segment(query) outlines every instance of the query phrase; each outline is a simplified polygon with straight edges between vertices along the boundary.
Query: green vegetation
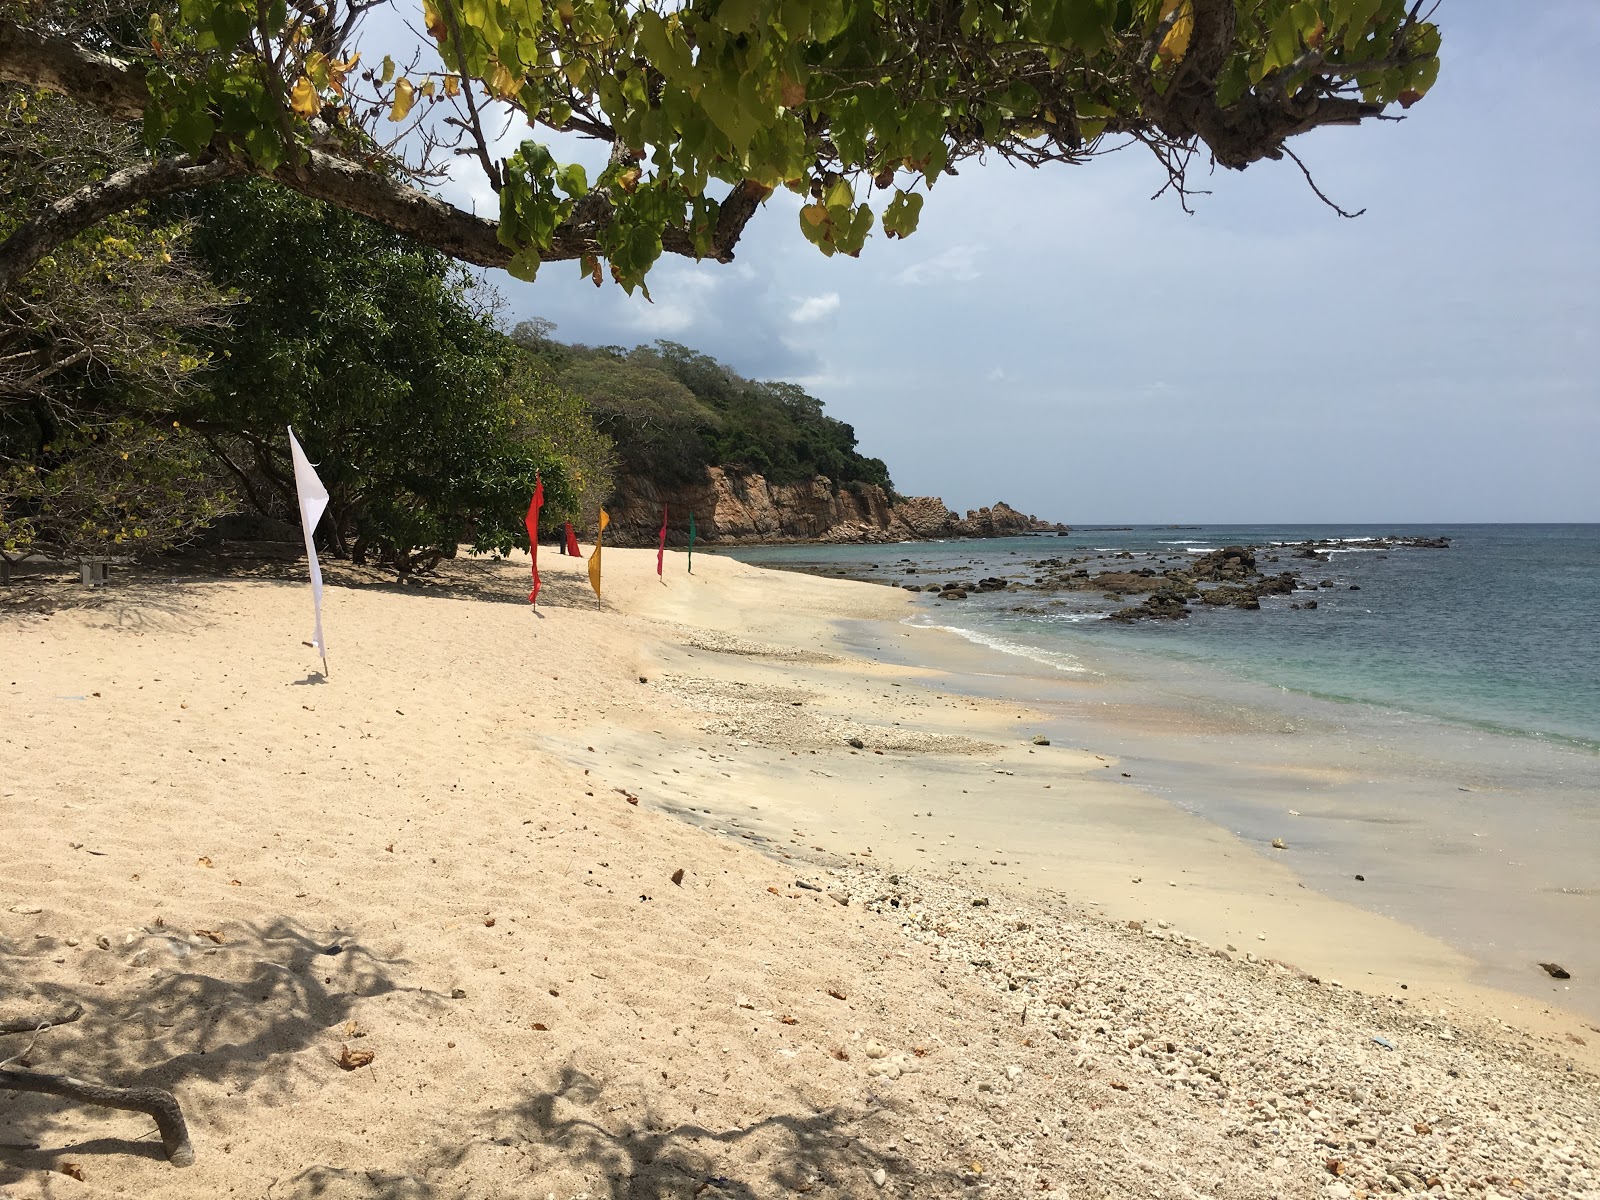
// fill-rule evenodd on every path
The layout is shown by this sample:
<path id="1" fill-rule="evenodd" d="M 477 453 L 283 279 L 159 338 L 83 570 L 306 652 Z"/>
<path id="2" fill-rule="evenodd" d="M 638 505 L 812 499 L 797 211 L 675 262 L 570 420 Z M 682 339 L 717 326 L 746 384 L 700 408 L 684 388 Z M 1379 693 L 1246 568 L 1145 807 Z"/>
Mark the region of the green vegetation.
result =
<path id="1" fill-rule="evenodd" d="M 585 276 L 639 288 L 663 252 L 729 262 L 747 223 L 778 187 L 800 196 L 798 231 L 824 254 L 860 254 L 870 236 L 909 237 L 935 184 L 963 163 L 993 155 L 1031 166 L 1080 163 L 1135 142 L 1150 148 L 1183 198 L 1190 162 L 1234 169 L 1295 154 L 1287 142 L 1316 128 L 1373 121 L 1420 101 L 1438 76 L 1440 31 L 1411 0 L 1044 0 L 1015 4 L 874 0 L 612 0 L 546 4 L 507 0 L 423 0 L 420 24 L 411 1 L 157 0 L 131 28 L 72 36 L 77 0 L 44 0 L 0 9 L 0 78 L 59 88 L 142 128 L 154 157 L 128 177 L 93 188 L 86 223 L 154 196 L 252 174 L 377 220 L 455 257 L 531 279 L 544 262 L 574 259 Z M 453 161 L 476 162 L 499 201 L 497 223 L 452 208 L 410 186 Z M 0 292 L 81 226 L 62 219 L 0 244 Z M 414 45 L 397 44 L 394 58 L 361 61 L 354 45 L 363 16 L 378 8 L 387 31 L 417 28 Z M 596 140 L 610 152 L 593 182 L 580 164 L 559 162 L 540 138 L 558 132 Z M 507 157 L 494 140 L 505 107 L 533 134 Z"/>
<path id="2" fill-rule="evenodd" d="M 33 552 L 62 557 L 133 556 L 183 545 L 239 504 L 271 518 L 293 519 L 296 509 L 284 427 L 293 424 L 331 491 L 320 534 L 332 554 L 390 565 L 403 574 L 455 553 L 458 543 L 503 551 L 527 543 L 522 518 L 537 474 L 546 481 L 546 517 L 553 523 L 592 509 L 611 489 L 611 448 L 577 396 L 555 385 L 550 370 L 496 328 L 487 294 L 453 261 L 364 218 L 258 182 L 241 182 L 109 218 L 58 248 L 0 300 L 0 551 L 13 558 Z M 137 142 L 122 129 L 49 96 L 0 91 L 11 121 L 2 132 L 0 231 L 15 227 L 24 204 L 56 198 L 137 158 Z"/>
<path id="3" fill-rule="evenodd" d="M 503 552 L 527 542 L 521 521 L 537 474 L 543 475 L 550 521 L 575 514 L 584 485 L 606 487 L 607 445 L 591 431 L 585 442 L 583 408 L 495 327 L 488 297 L 459 266 L 373 222 L 264 184 L 251 182 L 215 189 L 191 200 L 195 255 L 217 282 L 241 296 L 232 325 L 205 338 L 215 368 L 180 418 L 202 434 L 255 509 L 291 513 L 294 481 L 286 456 L 284 428 L 292 424 L 331 495 L 323 530 L 337 555 L 383 563 L 405 573 L 454 553 L 459 542 Z M 549 432 L 577 428 L 577 437 Z"/>
<path id="4" fill-rule="evenodd" d="M 0 553 L 14 558 L 33 550 L 73 556 L 120 556 L 163 549 L 189 541 L 233 504 L 218 471 L 187 431 L 173 428 L 169 408 L 198 389 L 208 358 L 192 339 L 226 321 L 229 300 L 188 258 L 184 221 L 152 219 L 143 208 L 118 214 L 56 246 L 19 285 L 0 296 Z M 50 203 L 137 160 L 138 141 L 126 128 L 56 97 L 0 88 L 0 237 L 18 228 L 28 207 Z"/>
<path id="5" fill-rule="evenodd" d="M 884 462 L 858 454 L 853 427 L 823 413 L 823 403 L 793 383 L 749 381 L 708 356 L 668 340 L 630 350 L 565 345 L 548 338 L 554 326 L 545 320 L 519 324 L 512 337 L 548 362 L 562 385 L 583 397 L 596 426 L 614 441 L 621 474 L 667 485 L 694 481 L 711 465 L 759 473 L 776 483 L 797 483 L 822 475 L 837 485 L 873 484 L 893 488 Z"/>

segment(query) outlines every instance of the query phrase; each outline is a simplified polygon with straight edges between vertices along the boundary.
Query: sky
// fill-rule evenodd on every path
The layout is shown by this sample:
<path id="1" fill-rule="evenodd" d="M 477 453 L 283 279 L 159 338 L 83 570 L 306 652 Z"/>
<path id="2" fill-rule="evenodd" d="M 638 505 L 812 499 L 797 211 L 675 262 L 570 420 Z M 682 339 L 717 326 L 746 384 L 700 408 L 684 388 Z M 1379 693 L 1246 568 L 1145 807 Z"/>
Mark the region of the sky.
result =
<path id="1" fill-rule="evenodd" d="M 1150 199 L 1164 178 L 1148 152 L 1134 148 L 1079 167 L 967 166 L 932 189 L 917 234 L 897 242 L 874 236 L 859 259 L 824 258 L 799 235 L 796 199 L 780 190 L 747 229 L 731 266 L 664 258 L 648 280 L 654 303 L 579 280 L 576 263 L 549 263 L 531 285 L 491 272 L 510 321 L 537 316 L 556 322 L 559 340 L 627 346 L 666 337 L 717 357 L 748 378 L 796 380 L 857 430 L 861 451 L 885 459 L 901 494 L 938 495 L 958 511 L 1002 500 L 1041 517 L 1071 523 L 1292 523 L 1600 521 L 1600 164 L 1600 5 L 1591 0 L 1443 0 L 1436 18 L 1444 34 L 1440 81 L 1404 122 L 1317 131 L 1292 143 L 1332 200 L 1366 215 L 1346 221 L 1321 204 L 1290 161 L 1194 180 L 1209 189 L 1188 216 L 1172 196 Z M 492 213 L 488 187 L 464 170 L 446 195 Z"/>

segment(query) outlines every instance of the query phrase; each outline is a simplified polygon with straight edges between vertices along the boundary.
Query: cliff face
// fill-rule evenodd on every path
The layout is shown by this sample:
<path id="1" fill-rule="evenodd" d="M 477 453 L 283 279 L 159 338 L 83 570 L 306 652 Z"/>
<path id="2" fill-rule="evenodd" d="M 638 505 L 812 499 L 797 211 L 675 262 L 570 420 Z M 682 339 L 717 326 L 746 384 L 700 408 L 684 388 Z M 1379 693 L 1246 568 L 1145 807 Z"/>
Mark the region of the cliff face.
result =
<path id="1" fill-rule="evenodd" d="M 881 542 L 956 537 L 989 537 L 1066 528 L 1037 520 L 1002 503 L 968 512 L 963 519 L 936 497 L 905 498 L 896 502 L 878 485 L 836 487 L 820 475 L 802 484 L 774 485 L 758 474 L 734 472 L 711 466 L 702 480 L 663 490 L 646 479 L 622 478 L 609 511 L 612 521 L 607 535 L 618 545 L 653 545 L 658 535 L 663 503 L 671 510 L 668 544 L 681 545 L 687 541 L 687 514 L 695 514 L 698 540 L 708 542 L 806 541 L 837 542 Z"/>

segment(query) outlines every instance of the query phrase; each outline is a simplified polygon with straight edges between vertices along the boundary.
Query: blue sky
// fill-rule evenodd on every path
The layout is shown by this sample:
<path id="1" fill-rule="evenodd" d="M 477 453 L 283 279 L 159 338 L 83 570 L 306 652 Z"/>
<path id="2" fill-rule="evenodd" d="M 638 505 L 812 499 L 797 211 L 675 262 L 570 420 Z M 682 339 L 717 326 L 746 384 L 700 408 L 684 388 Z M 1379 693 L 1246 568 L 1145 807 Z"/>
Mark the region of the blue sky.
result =
<path id="1" fill-rule="evenodd" d="M 750 377 L 797 379 L 858 430 L 863 450 L 886 459 L 902 493 L 939 495 L 959 510 L 998 500 L 1065 522 L 1600 521 L 1600 245 L 1597 152 L 1600 148 L 1600 5 L 1591 0 L 1443 0 L 1443 71 L 1435 88 L 1404 123 L 1320 131 L 1294 143 L 1329 196 L 1366 216 L 1345 221 L 1319 203 L 1291 162 L 1216 175 L 1189 217 L 1172 198 L 1149 199 L 1162 180 L 1149 155 L 1133 149 L 1078 168 L 969 167 L 932 189 L 918 234 L 899 242 L 873 237 L 859 260 L 824 259 L 799 236 L 793 198 L 779 192 L 748 230 L 731 267 L 664 260 L 650 280 L 654 303 L 579 281 L 575 264 L 549 264 L 531 286 L 494 274 L 511 320 L 543 315 L 565 340 L 629 345 L 665 336 L 714 355 Z M 464 179 L 451 198 L 488 202 L 487 190 Z"/>

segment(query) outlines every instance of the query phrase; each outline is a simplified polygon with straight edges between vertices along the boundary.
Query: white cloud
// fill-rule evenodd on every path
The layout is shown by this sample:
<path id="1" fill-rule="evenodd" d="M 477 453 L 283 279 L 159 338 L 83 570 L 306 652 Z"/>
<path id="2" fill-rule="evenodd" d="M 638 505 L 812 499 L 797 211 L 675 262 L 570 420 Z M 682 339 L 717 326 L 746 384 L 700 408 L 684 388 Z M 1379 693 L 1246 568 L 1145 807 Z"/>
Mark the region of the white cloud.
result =
<path id="1" fill-rule="evenodd" d="M 837 311 L 841 305 L 840 295 L 836 291 L 805 298 L 791 313 L 791 320 L 798 324 L 808 324 L 817 322 Z"/>
<path id="2" fill-rule="evenodd" d="M 980 274 L 974 262 L 983 247 L 970 244 L 959 244 L 900 271 L 892 277 L 892 282 L 904 285 L 920 286 L 943 282 L 967 282 L 979 278 Z"/>

